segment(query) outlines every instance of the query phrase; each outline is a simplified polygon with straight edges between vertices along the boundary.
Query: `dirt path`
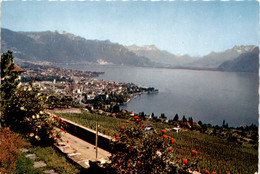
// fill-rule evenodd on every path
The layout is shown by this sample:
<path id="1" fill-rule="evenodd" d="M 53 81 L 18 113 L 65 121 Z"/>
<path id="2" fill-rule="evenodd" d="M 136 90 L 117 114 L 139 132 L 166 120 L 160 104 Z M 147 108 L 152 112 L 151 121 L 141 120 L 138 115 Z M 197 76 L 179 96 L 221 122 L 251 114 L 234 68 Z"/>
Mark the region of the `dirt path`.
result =
<path id="1" fill-rule="evenodd" d="M 56 113 L 81 113 L 81 109 L 79 108 L 62 108 L 60 109 L 57 108 L 50 110 L 48 108 L 47 112 Z"/>

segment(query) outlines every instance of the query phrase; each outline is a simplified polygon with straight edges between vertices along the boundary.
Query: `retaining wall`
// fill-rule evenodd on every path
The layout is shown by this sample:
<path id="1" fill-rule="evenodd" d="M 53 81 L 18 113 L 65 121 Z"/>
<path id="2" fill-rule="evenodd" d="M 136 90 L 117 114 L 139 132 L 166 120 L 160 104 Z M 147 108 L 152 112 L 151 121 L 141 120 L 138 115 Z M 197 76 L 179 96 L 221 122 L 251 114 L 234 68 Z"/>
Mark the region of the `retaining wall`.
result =
<path id="1" fill-rule="evenodd" d="M 88 142 L 94 145 L 95 145 L 96 137 L 96 131 L 83 126 L 69 120 L 62 118 L 67 124 L 68 125 L 66 129 L 69 133 L 82 139 L 83 140 Z M 110 143 L 112 141 L 112 137 L 99 133 L 98 134 L 98 147 L 103 149 L 109 152 L 111 152 Z"/>

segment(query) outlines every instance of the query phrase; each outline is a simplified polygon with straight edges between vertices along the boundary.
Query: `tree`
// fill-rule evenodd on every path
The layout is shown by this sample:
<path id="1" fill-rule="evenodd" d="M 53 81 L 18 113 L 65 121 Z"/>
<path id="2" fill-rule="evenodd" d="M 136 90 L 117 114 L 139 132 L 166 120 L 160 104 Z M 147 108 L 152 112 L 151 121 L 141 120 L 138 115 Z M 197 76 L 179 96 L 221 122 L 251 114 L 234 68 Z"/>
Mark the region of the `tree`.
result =
<path id="1" fill-rule="evenodd" d="M 191 117 L 189 117 L 189 122 L 192 127 L 193 122 L 193 118 Z"/>
<path id="2" fill-rule="evenodd" d="M 46 104 L 46 100 L 47 96 L 34 87 L 32 81 L 28 87 L 21 86 L 23 85 L 18 86 L 19 82 L 18 75 L 19 73 L 14 70 L 13 58 L 12 53 L 8 51 L 8 53 L 2 55 L 1 58 L 1 77 L 2 81 L 1 86 L 1 93 L 3 97 L 1 97 L 1 108 L 2 110 L 1 121 L 5 127 L 10 127 L 10 129 L 23 134 L 30 138 L 31 140 L 43 143 L 48 143 L 54 141 L 59 135 L 59 130 L 54 128 L 56 127 L 61 128 L 62 124 L 58 123 L 60 119 L 51 114 L 44 112 Z"/>
<path id="3" fill-rule="evenodd" d="M 112 111 L 113 113 L 117 113 L 120 112 L 120 108 L 119 104 L 115 104 L 117 105 L 112 106 Z"/>
<path id="4" fill-rule="evenodd" d="M 60 95 L 56 94 L 51 94 L 53 95 L 48 96 L 47 100 L 48 108 L 52 108 L 51 109 L 55 108 L 59 106 L 61 102 L 61 98 Z"/>
<path id="5" fill-rule="evenodd" d="M 183 122 L 187 122 L 187 120 L 184 114 L 182 120 Z"/>
<path id="6" fill-rule="evenodd" d="M 61 103 L 68 108 L 72 103 L 73 101 L 73 99 L 71 95 L 66 95 L 61 98 Z"/>
<path id="7" fill-rule="evenodd" d="M 1 59 L 1 107 L 3 111 L 5 106 L 6 107 L 11 100 L 12 97 L 20 81 L 18 77 L 19 76 L 19 72 L 15 71 L 13 71 L 15 66 L 13 62 L 14 57 L 13 56 L 11 51 L 7 51 L 9 52 L 2 54 Z"/>
<path id="8" fill-rule="evenodd" d="M 174 121 L 178 121 L 179 119 L 179 118 L 178 114 L 176 114 L 173 120 Z"/>
<path id="9" fill-rule="evenodd" d="M 165 114 L 163 113 L 161 113 L 161 118 L 166 118 Z"/>
<path id="10" fill-rule="evenodd" d="M 225 125 L 225 120 L 223 120 L 222 126 L 224 129 Z"/>
<path id="11" fill-rule="evenodd" d="M 145 116 L 144 112 L 140 112 L 139 115 L 141 119 L 142 117 L 142 120 L 145 120 Z"/>

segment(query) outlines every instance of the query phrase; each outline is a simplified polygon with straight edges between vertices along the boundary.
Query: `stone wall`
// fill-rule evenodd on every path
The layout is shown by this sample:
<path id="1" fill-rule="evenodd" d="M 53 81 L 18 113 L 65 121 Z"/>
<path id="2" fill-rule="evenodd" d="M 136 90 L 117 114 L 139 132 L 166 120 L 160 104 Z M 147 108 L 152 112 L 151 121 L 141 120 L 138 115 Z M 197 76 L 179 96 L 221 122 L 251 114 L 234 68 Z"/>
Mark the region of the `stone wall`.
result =
<path id="1" fill-rule="evenodd" d="M 66 128 L 67 132 L 68 132 L 73 135 L 78 137 L 94 145 L 95 145 L 96 137 L 96 131 L 80 125 L 78 124 L 63 118 L 61 119 L 63 120 L 67 123 L 68 127 Z M 109 152 L 111 151 L 110 145 L 109 145 L 112 140 L 112 137 L 99 133 L 98 134 L 98 147 L 103 149 Z"/>

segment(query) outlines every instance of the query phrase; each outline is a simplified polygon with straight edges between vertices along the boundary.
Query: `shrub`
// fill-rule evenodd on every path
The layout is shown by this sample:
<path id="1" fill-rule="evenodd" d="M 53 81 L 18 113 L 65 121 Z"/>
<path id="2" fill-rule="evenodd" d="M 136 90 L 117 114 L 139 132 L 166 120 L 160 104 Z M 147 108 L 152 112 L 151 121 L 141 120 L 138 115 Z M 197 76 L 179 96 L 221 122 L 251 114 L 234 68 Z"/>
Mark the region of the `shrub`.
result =
<path id="1" fill-rule="evenodd" d="M 1 139 L 0 148 L 0 173 L 12 173 L 16 166 L 16 161 L 17 159 L 20 155 L 19 148 L 23 147 L 24 146 L 28 144 L 20 138 L 19 135 L 14 133 L 15 132 L 10 131 L 10 129 L 6 127 L 7 128 L 1 128 L 0 131 L 0 141 Z"/>
<path id="2" fill-rule="evenodd" d="M 109 173 L 183 173 L 191 169 L 196 169 L 196 165 L 199 160 L 195 158 L 190 160 L 186 159 L 183 159 L 183 163 L 179 163 L 178 158 L 174 153 L 174 144 L 173 139 L 165 135 L 166 131 L 162 131 L 162 134 L 157 133 L 155 130 L 149 132 L 145 132 L 143 126 L 137 122 L 132 128 L 131 125 L 124 127 L 124 129 L 120 128 L 119 133 L 115 135 L 115 141 L 111 142 L 111 164 L 106 166 Z"/>

